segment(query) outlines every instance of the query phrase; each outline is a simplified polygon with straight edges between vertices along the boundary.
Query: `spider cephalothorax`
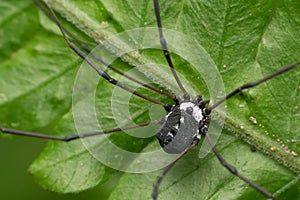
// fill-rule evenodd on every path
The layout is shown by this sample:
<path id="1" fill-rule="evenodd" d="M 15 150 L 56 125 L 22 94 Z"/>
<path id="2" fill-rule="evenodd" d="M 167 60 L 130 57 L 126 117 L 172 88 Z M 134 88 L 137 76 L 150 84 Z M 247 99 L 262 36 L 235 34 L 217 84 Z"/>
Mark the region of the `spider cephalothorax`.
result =
<path id="1" fill-rule="evenodd" d="M 203 100 L 201 95 L 198 95 L 195 99 L 191 99 L 189 95 L 185 95 L 182 99 L 176 98 L 175 103 L 176 104 L 171 107 L 169 112 L 164 119 L 161 127 L 156 136 L 160 144 L 163 148 L 165 152 L 175 154 L 181 153 L 193 143 L 197 144 L 200 140 L 201 134 L 205 134 L 205 131 L 209 122 L 209 113 L 206 106 L 209 100 Z"/>

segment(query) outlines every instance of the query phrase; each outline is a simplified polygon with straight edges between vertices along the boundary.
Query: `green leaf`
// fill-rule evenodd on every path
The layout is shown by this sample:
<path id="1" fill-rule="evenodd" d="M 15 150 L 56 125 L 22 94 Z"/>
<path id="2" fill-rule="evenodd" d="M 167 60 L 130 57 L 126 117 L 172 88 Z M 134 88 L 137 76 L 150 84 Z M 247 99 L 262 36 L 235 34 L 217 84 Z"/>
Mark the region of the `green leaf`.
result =
<path id="1" fill-rule="evenodd" d="M 88 87 L 78 96 L 74 96 L 74 88 L 86 86 L 78 84 L 81 60 L 68 48 L 58 31 L 53 30 L 53 22 L 47 21 L 30 2 L 17 4 L 10 1 L 0 3 L 0 7 L 11 8 L 1 15 L 1 35 L 0 92 L 0 126 L 55 135 L 69 135 L 81 128 L 87 131 L 96 131 L 100 124 L 102 130 L 118 127 L 111 105 L 126 105 L 125 97 L 115 98 L 116 102 L 111 101 L 116 88 L 101 79 L 95 89 Z M 195 39 L 205 50 L 217 66 L 227 93 L 247 82 L 258 80 L 282 67 L 300 60 L 299 18 L 300 5 L 299 1 L 239 1 L 235 2 L 213 1 L 160 1 L 160 2 L 163 27 L 177 31 Z M 216 147 L 228 162 L 235 166 L 245 176 L 275 194 L 281 199 L 299 199 L 299 180 L 300 162 L 299 157 L 294 157 L 291 152 L 299 153 L 299 120 L 299 69 L 295 69 L 272 80 L 233 98 L 226 102 L 226 119 L 225 128 Z M 108 180 L 116 171 L 99 162 L 96 151 L 107 155 L 108 160 L 115 156 L 102 136 L 94 139 L 67 143 L 59 142 L 49 142 L 46 148 L 30 167 L 30 171 L 38 182 L 46 189 L 61 193 L 73 193 L 88 189 Z M 91 43 L 81 32 L 98 42 L 117 33 L 141 27 L 155 27 L 156 23 L 152 1 L 135 1 L 104 0 L 100 1 L 48 1 L 54 9 L 72 24 L 62 21 L 72 32 L 90 45 Z M 160 190 L 160 199 L 265 199 L 260 194 L 224 169 L 212 153 L 202 159 L 198 158 L 200 145 L 178 162 L 163 181 Z M 134 74 L 145 81 L 154 81 L 158 87 L 174 89 L 174 80 L 162 75 L 167 68 L 153 68 L 140 65 L 146 62 L 167 64 L 160 50 L 145 50 L 128 53 L 114 63 L 120 69 L 127 71 L 135 68 L 145 74 Z M 153 185 L 161 170 L 149 173 L 124 173 L 109 199 L 150 199 Z M 187 87 L 191 92 L 204 94 L 204 98 L 210 98 L 203 76 L 209 75 L 197 74 L 195 67 L 172 53 L 175 69 L 185 78 Z M 156 138 L 137 139 L 122 133 L 117 133 L 108 137 L 116 145 L 131 152 L 145 152 L 159 148 Z M 135 122 L 146 122 L 155 112 L 149 103 L 132 96 L 129 101 L 131 118 Z M 89 107 L 85 107 L 79 115 L 84 118 L 86 127 L 78 127 L 77 114 L 74 109 L 87 105 L 89 97 L 94 95 L 97 123 L 93 123 L 94 117 L 89 115 Z M 126 168 L 134 165 L 141 157 L 126 162 L 124 157 L 119 157 L 120 165 L 125 162 Z M 136 132 L 151 135 L 156 133 L 158 127 L 150 127 Z M 147 91 L 141 90 L 146 95 L 164 102 L 171 101 Z M 118 49 L 106 44 L 105 47 L 117 53 L 124 47 L 119 43 Z M 126 114 L 119 122 L 123 125 L 131 124 Z M 258 151 L 254 153 L 249 150 L 252 145 L 256 147 Z M 257 119 L 257 125 L 250 121 L 250 117 Z M 15 30 L 16 24 L 25 28 Z M 157 115 L 163 117 L 161 109 Z M 206 58 L 202 51 L 200 57 Z"/>

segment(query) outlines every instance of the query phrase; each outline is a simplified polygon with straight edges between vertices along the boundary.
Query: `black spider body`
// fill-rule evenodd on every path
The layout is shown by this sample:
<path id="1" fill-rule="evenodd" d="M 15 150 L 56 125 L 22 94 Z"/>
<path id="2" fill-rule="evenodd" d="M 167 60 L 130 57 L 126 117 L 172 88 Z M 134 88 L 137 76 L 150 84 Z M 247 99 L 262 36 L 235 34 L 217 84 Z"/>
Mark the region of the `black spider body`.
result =
<path id="1" fill-rule="evenodd" d="M 201 137 L 201 134 L 204 134 L 208 124 L 209 120 L 209 113 L 206 113 L 206 105 L 208 102 L 207 100 L 203 100 L 199 94 L 193 101 L 187 94 L 183 100 L 177 98 L 176 104 L 172 107 L 170 111 L 164 119 L 161 127 L 156 136 L 160 144 L 163 148 L 165 152 L 172 154 L 177 154 L 183 152 L 186 148 L 190 147 L 194 143 L 198 143 Z"/>

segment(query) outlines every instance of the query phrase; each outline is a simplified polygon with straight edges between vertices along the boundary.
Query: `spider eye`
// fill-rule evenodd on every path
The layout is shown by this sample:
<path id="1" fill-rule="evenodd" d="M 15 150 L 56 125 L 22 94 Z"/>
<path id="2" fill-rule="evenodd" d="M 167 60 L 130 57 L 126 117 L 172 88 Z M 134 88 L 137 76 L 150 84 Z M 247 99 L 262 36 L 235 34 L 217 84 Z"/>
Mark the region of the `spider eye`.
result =
<path id="1" fill-rule="evenodd" d="M 192 115 L 193 111 L 193 108 L 192 107 L 188 107 L 186 110 L 187 113 L 191 115 Z"/>

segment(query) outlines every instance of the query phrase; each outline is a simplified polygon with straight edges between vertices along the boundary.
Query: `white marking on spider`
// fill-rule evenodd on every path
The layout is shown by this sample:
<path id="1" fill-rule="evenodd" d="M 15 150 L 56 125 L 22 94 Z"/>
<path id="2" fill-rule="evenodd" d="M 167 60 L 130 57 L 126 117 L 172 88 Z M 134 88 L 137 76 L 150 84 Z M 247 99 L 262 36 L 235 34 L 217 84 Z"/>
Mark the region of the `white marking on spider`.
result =
<path id="1" fill-rule="evenodd" d="M 201 122 L 199 121 L 203 118 L 201 109 L 195 104 L 191 102 L 184 102 L 180 104 L 180 110 L 184 112 L 187 112 L 188 108 L 192 108 L 193 112 L 192 115 L 195 119 L 197 122 Z"/>

